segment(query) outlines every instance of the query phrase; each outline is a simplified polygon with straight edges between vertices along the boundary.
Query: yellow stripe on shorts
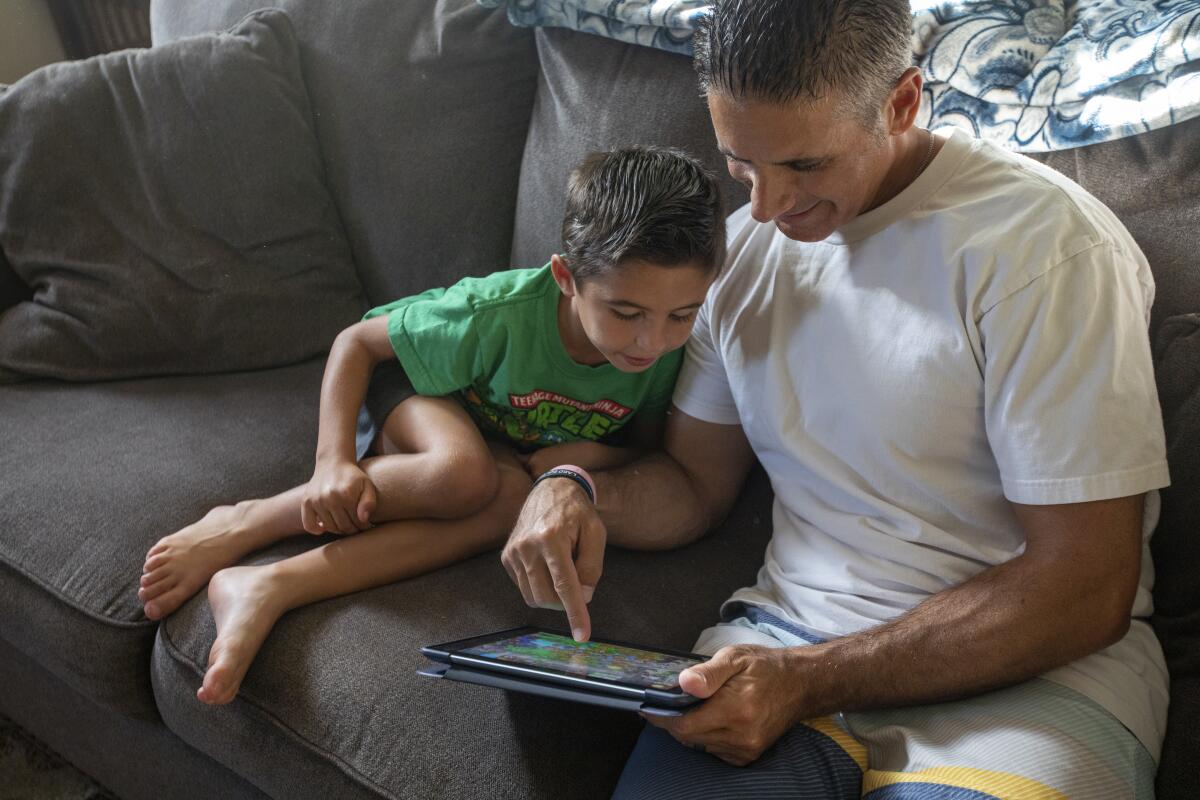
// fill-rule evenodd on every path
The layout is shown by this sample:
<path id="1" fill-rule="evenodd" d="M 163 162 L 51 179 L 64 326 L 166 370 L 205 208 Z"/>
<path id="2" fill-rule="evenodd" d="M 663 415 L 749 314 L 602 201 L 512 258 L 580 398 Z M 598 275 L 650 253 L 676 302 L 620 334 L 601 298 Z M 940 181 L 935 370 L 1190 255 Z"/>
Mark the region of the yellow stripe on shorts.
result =
<path id="1" fill-rule="evenodd" d="M 850 756 L 860 769 L 865 772 L 868 768 L 868 756 L 866 747 L 854 738 L 835 722 L 833 718 L 829 716 L 805 721 L 802 724 L 830 738 L 844 751 Z"/>
<path id="2" fill-rule="evenodd" d="M 862 793 L 865 798 L 872 790 L 899 783 L 929 783 L 972 790 L 995 796 L 1004 800 L 1068 800 L 1067 795 L 1032 779 L 1008 773 L 963 767 L 936 767 L 913 772 L 892 772 L 869 770 L 864 773 Z"/>

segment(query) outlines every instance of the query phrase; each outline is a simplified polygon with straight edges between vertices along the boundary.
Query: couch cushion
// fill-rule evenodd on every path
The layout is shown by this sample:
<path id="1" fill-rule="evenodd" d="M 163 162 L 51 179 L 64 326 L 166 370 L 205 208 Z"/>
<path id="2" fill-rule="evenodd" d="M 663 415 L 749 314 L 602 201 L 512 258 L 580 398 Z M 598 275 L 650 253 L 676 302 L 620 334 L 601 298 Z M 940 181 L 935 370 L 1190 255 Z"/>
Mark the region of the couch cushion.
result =
<path id="1" fill-rule="evenodd" d="M 325 352 L 339 330 L 358 319 L 363 302 L 336 209 L 326 186 L 290 21 L 281 11 L 263 11 L 246 18 L 227 35 L 195 38 L 154 50 L 133 50 L 48 66 L 19 81 L 0 97 L 0 243 L 14 269 L 35 292 L 33 301 L 18 304 L 0 315 L 0 365 L 24 374 L 75 380 L 226 371 L 292 364 Z"/>
<path id="2" fill-rule="evenodd" d="M 199 3 L 188 0 L 152 0 L 152 33 L 156 46 L 184 35 L 222 29 L 253 9 L 268 5 L 284 8 L 292 15 L 301 44 L 301 58 L 316 113 L 317 134 L 362 280 L 372 306 L 437 285 L 446 285 L 467 274 L 483 274 L 507 266 L 518 175 L 536 80 L 537 63 L 531 31 L 510 26 L 502 11 L 483 9 L 472 0 L 358 0 L 348 3 L 301 0 L 227 0 Z"/>
<path id="3" fill-rule="evenodd" d="M 637 144 L 655 144 L 683 148 L 704 162 L 720 181 L 727 211 L 732 211 L 748 201 L 747 190 L 729 176 L 718 150 L 707 108 L 699 93 L 696 76 L 687 57 L 564 29 L 537 29 L 536 34 L 542 69 L 522 168 L 512 260 L 515 264 L 529 266 L 544 263 L 549 255 L 562 249 L 561 231 L 568 175 L 587 152 Z"/>
<path id="4" fill-rule="evenodd" d="M 252 373 L 151 379 L 83 385 L 42 380 L 0 387 L 0 593 L 5 611 L 0 617 L 0 636 L 97 703 L 126 713 L 155 714 L 148 673 L 155 624 L 144 619 L 136 592 L 146 551 L 159 538 L 198 518 L 212 506 L 281 490 L 310 476 L 323 359 L 290 367 Z"/>
<path id="5" fill-rule="evenodd" d="M 276 797 L 305 796 L 423 798 L 608 798 L 642 724 L 636 715 L 417 677 L 414 671 L 429 663 L 417 651 L 423 645 L 528 622 L 564 627 L 563 614 L 528 610 L 500 564 L 495 552 L 414 579 L 298 609 L 282 617 L 247 675 L 239 696 L 230 706 L 213 709 L 194 697 L 215 632 L 205 596 L 195 598 L 162 624 L 154 656 L 155 689 L 163 719 L 178 735 Z M 610 550 L 591 610 L 596 635 L 689 650 L 699 630 L 715 622 L 719 605 L 734 588 L 752 581 L 761 562 L 770 524 L 769 493 L 764 476 L 758 471 L 727 524 L 689 548 L 657 553 Z M 276 559 L 313 544 L 301 536 L 259 555 L 254 562 Z"/>
<path id="6" fill-rule="evenodd" d="M 1195 796 L 1196 764 L 1200 762 L 1200 735 L 1196 723 L 1200 705 L 1200 536 L 1196 536 L 1200 525 L 1200 312 L 1167 318 L 1160 327 L 1155 346 L 1156 374 L 1166 432 L 1172 484 L 1162 492 L 1163 514 L 1151 544 L 1156 570 L 1154 627 L 1163 645 L 1171 677 L 1171 697 L 1167 730 L 1157 783 L 1160 800 L 1191 798 Z"/>
<path id="7" fill-rule="evenodd" d="M 2 250 L 0 250 L 0 312 L 20 302 L 30 299 L 32 294 L 29 288 L 19 277 L 8 262 Z"/>

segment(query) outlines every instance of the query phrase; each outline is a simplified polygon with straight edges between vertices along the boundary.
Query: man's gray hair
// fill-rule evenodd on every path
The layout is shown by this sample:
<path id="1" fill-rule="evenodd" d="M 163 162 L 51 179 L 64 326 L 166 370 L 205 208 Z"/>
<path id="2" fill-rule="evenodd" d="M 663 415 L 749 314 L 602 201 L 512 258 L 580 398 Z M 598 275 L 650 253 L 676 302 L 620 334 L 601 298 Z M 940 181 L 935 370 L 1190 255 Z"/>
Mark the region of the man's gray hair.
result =
<path id="1" fill-rule="evenodd" d="M 908 0 L 714 0 L 711 14 L 703 18 L 695 35 L 695 65 L 703 92 L 717 91 L 733 98 L 788 104 L 795 101 L 818 101 L 836 92 L 873 129 L 877 124 L 881 105 L 906 69 L 912 65 L 911 38 L 911 13 Z"/>

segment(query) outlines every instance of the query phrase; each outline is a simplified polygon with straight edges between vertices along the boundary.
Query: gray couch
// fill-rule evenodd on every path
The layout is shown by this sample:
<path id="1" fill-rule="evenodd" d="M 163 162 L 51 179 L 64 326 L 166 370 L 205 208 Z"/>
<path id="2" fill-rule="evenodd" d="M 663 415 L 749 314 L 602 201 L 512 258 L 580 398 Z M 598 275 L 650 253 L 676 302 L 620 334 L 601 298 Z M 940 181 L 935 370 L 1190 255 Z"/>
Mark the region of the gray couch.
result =
<path id="1" fill-rule="evenodd" d="M 135 594 L 144 552 L 158 539 L 219 504 L 278 491 L 310 476 L 323 359 L 317 354 L 295 363 L 189 375 L 149 375 L 118 380 L 24 380 L 0 388 L 0 709 L 123 798 L 202 797 L 606 797 L 641 726 L 637 717 L 417 678 L 420 644 L 524 622 L 562 624 L 555 614 L 527 610 L 492 553 L 430 575 L 295 611 L 280 620 L 231 706 L 207 708 L 194 697 L 215 629 L 203 592 L 161 625 L 143 619 Z M 352 4 L 277 0 L 290 16 L 324 177 L 361 290 L 359 307 L 512 264 L 539 265 L 556 249 L 565 173 L 586 150 L 650 141 L 687 147 L 720 171 L 709 124 L 686 59 L 569 31 L 522 31 L 469 0 L 361 0 Z M 1175 483 L 1164 495 L 1164 517 L 1155 541 L 1157 618 L 1173 674 L 1170 728 L 1159 778 L 1160 798 L 1190 798 L 1200 752 L 1200 578 L 1200 508 L 1200 279 L 1196 270 L 1200 205 L 1200 120 L 1130 139 L 1044 157 L 1113 207 L 1143 245 L 1159 282 L 1152 329 Z M 668 553 L 610 552 L 592 610 L 596 634 L 687 649 L 730 590 L 753 579 L 769 534 L 770 488 L 755 472 L 729 521 L 694 545 Z M 152 21 L 156 48 L 188 36 L 227 29 L 266 0 L 154 0 Z M 276 559 L 318 543 L 301 537 L 252 556 L 253 561 Z M 742 188 L 724 181 L 731 209 L 745 199 Z"/>

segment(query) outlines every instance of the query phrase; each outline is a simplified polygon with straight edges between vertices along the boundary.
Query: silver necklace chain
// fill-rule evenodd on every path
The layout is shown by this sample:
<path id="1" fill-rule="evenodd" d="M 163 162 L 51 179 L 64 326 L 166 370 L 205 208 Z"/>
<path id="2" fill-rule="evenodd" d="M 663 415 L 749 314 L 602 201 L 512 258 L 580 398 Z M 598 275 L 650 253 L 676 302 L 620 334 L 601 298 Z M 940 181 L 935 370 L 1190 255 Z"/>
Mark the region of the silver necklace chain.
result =
<path id="1" fill-rule="evenodd" d="M 934 137 L 931 131 L 926 129 L 928 140 L 928 145 L 926 154 L 922 164 L 917 174 L 918 175 L 922 174 L 931 162 L 934 154 Z"/>

